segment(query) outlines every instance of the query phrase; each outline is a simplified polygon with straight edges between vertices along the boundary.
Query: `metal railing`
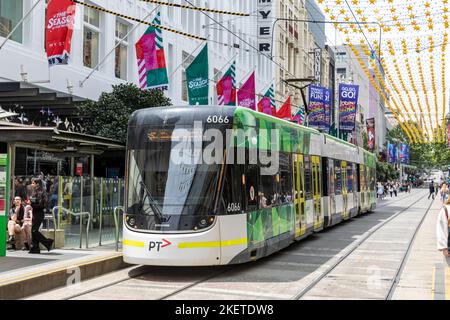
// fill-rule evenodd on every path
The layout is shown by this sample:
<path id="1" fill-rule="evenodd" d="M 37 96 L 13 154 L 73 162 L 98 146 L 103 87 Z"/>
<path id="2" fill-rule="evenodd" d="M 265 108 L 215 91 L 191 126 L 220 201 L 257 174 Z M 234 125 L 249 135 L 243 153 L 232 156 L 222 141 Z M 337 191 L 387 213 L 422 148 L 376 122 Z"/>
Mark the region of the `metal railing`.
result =
<path id="1" fill-rule="evenodd" d="M 91 219 L 91 214 L 88 212 L 78 212 L 76 213 L 61 206 L 56 206 L 52 208 L 53 217 L 54 215 L 55 217 L 55 211 L 56 209 L 60 210 L 65 213 L 72 215 L 76 217 L 80 217 L 80 245 L 79 247 L 81 250 L 82 246 L 82 236 L 83 216 L 87 215 L 88 219 L 86 227 L 86 249 L 88 248 L 89 244 L 89 230 Z M 58 229 L 59 227 L 59 223 L 60 221 L 58 219 Z M 55 233 L 56 235 L 56 231 L 55 229 Z M 56 230 L 56 225 L 55 228 Z"/>
<path id="2" fill-rule="evenodd" d="M 118 217 L 119 215 L 119 211 L 123 211 L 121 212 L 124 213 L 124 207 L 122 206 L 118 206 L 114 208 L 114 213 L 115 231 L 115 250 L 118 251 L 119 249 L 119 221 Z"/>

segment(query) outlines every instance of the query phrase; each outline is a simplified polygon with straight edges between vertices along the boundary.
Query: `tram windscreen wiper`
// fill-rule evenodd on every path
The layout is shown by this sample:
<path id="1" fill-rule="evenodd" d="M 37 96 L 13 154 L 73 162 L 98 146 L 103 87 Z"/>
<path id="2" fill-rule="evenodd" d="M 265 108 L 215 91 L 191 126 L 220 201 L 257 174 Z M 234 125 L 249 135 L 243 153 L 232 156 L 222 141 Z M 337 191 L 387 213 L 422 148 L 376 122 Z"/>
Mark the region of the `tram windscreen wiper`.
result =
<path id="1" fill-rule="evenodd" d="M 146 198 L 147 196 L 149 200 L 149 204 L 152 209 L 152 210 L 159 220 L 160 222 L 164 221 L 164 216 L 163 214 L 156 203 L 146 185 L 143 181 L 140 181 L 140 184 L 143 189 L 146 193 Z"/>

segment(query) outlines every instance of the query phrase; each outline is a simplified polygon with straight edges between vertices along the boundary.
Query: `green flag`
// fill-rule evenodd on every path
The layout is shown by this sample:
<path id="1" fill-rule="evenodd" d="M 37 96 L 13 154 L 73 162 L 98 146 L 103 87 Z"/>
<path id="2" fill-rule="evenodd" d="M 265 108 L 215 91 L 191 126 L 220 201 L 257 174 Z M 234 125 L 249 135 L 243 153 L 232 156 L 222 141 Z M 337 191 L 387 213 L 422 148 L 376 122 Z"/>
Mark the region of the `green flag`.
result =
<path id="1" fill-rule="evenodd" d="M 189 105 L 208 105 L 209 82 L 208 49 L 206 44 L 205 46 L 199 54 L 189 66 L 186 70 L 186 78 L 188 91 L 189 101 Z"/>

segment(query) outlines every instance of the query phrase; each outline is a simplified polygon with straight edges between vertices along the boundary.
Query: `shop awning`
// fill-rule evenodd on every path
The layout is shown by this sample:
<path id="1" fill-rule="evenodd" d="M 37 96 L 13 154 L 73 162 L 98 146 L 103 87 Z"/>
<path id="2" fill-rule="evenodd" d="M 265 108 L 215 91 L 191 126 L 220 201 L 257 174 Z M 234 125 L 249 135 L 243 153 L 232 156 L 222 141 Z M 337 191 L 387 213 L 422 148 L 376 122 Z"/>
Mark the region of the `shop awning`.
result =
<path id="1" fill-rule="evenodd" d="M 4 122 L 0 121 L 0 142 L 14 143 L 22 145 L 32 145 L 44 149 L 50 149 L 53 151 L 68 152 L 101 153 L 108 150 L 124 150 L 125 146 L 121 142 L 106 138 L 84 134 L 65 131 L 49 127 L 40 127 Z"/>

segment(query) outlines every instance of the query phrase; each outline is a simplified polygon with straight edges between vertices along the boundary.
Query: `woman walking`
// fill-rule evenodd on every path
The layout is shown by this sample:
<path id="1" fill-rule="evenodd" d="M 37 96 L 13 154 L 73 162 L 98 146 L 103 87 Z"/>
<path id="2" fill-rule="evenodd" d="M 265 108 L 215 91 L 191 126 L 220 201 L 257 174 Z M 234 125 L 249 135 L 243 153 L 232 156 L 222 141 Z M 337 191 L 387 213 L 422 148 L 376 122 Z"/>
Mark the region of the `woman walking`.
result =
<path id="1" fill-rule="evenodd" d="M 40 253 L 39 243 L 42 243 L 47 249 L 49 251 L 51 250 L 54 240 L 45 237 L 38 231 L 44 219 L 44 209 L 46 209 L 48 201 L 47 198 L 47 193 L 43 187 L 43 183 L 41 179 L 36 178 L 32 180 L 32 193 L 30 199 L 33 214 L 32 219 L 32 228 L 31 232 L 32 236 L 32 246 L 29 253 L 38 254 Z"/>

